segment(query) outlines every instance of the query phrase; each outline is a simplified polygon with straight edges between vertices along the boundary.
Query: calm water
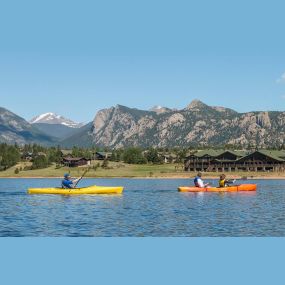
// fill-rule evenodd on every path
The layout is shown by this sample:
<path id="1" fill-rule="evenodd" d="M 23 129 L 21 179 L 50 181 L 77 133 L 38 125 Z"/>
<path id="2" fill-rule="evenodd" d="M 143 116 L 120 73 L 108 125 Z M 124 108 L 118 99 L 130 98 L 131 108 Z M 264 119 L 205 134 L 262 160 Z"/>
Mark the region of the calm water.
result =
<path id="1" fill-rule="evenodd" d="M 174 236 L 172 237 L 184 236 L 190 237 L 213 236 L 285 236 L 285 180 L 263 181 L 252 181 L 260 186 L 257 193 L 208 193 L 198 194 L 177 192 L 177 186 L 190 184 L 188 180 L 167 180 L 159 179 L 155 180 L 125 179 L 86 179 L 80 183 L 82 187 L 93 184 L 100 185 L 120 185 L 125 186 L 125 193 L 120 196 L 77 196 L 69 197 L 53 195 L 26 195 L 27 187 L 37 187 L 58 186 L 58 180 L 44 179 L 0 179 L 0 236 L 98 236 L 102 237 L 131 236 L 141 237 L 146 236 L 163 237 Z"/>

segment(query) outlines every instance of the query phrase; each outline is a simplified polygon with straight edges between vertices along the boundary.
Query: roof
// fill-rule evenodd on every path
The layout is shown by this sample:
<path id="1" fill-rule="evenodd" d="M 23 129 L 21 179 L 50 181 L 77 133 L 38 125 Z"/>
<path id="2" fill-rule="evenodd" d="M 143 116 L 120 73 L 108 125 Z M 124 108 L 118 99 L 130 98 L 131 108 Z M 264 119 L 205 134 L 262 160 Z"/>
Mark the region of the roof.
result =
<path id="1" fill-rule="evenodd" d="M 113 153 L 107 152 L 96 152 L 96 154 L 103 156 L 110 155 Z"/>
<path id="2" fill-rule="evenodd" d="M 285 160 L 281 157 L 285 158 L 285 153 L 284 151 L 272 150 L 259 150 L 255 152 L 258 152 L 272 158 L 277 160 L 280 161 L 284 162 Z"/>
<path id="3" fill-rule="evenodd" d="M 206 150 L 198 151 L 198 152 L 194 154 L 194 156 L 199 157 L 209 156 L 212 157 L 216 157 L 223 153 L 225 151 L 220 150 L 216 150 L 208 149 L 210 150 Z"/>
<path id="4" fill-rule="evenodd" d="M 281 158 L 285 158 L 285 151 L 275 150 L 260 150 L 260 152 L 266 153 L 270 153 L 268 154 Z"/>
<path id="5" fill-rule="evenodd" d="M 244 156 L 248 155 L 249 153 L 248 151 L 240 150 L 226 150 L 223 152 L 228 152 L 237 156 L 243 157 Z"/>
<path id="6" fill-rule="evenodd" d="M 64 157 L 63 159 L 67 161 L 74 162 L 82 160 L 89 160 L 83 157 Z"/>
<path id="7" fill-rule="evenodd" d="M 258 150 L 246 156 L 239 159 L 239 161 L 251 156 L 255 154 L 259 153 L 272 159 L 279 162 L 285 162 L 285 159 L 282 159 L 279 155 L 283 156 L 284 157 L 285 157 L 285 153 L 281 151 L 267 150 Z"/>
<path id="8" fill-rule="evenodd" d="M 247 151 L 235 150 L 223 150 L 218 156 L 222 155 L 226 153 L 229 153 L 237 157 L 243 157 L 249 154 Z"/>

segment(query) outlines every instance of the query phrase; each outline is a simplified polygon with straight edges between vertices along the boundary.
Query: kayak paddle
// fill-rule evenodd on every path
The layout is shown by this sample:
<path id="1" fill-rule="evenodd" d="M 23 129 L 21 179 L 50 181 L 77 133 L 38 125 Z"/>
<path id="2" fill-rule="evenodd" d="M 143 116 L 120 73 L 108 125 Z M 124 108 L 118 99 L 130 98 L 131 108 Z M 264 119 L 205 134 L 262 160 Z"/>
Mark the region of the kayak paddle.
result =
<path id="1" fill-rule="evenodd" d="M 70 191 L 71 193 L 71 189 L 72 190 L 76 188 L 78 184 L 83 178 L 87 173 L 89 170 L 88 168 L 86 171 L 85 169 L 85 171 L 81 177 L 80 177 L 76 183 L 75 182 L 74 188 L 71 188 Z"/>

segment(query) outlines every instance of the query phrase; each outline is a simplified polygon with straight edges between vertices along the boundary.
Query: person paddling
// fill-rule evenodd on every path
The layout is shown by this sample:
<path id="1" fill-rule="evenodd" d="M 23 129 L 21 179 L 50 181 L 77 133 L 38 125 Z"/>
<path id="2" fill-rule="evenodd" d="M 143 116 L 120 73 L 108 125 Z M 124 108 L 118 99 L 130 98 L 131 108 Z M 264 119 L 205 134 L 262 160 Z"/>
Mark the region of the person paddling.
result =
<path id="1" fill-rule="evenodd" d="M 219 185 L 220 188 L 229 187 L 231 183 L 232 184 L 235 183 L 236 180 L 228 180 L 227 181 L 226 176 L 227 175 L 223 174 L 220 176 Z"/>
<path id="2" fill-rule="evenodd" d="M 70 175 L 70 174 L 67 173 L 64 175 L 64 179 L 62 181 L 62 188 L 69 189 L 75 188 L 77 184 L 77 183 L 81 178 L 76 179 L 72 179 Z"/>
<path id="3" fill-rule="evenodd" d="M 202 179 L 202 174 L 200 171 L 195 178 L 194 181 L 195 186 L 199 188 L 205 188 L 209 186 L 211 184 L 207 183 L 205 184 L 203 180 Z"/>

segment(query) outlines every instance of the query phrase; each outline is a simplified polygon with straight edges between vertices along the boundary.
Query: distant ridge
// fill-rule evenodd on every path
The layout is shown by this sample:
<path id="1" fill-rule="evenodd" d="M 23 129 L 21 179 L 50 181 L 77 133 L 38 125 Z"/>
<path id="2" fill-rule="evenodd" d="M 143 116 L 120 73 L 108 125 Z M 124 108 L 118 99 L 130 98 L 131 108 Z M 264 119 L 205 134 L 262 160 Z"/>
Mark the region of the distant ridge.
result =
<path id="1" fill-rule="evenodd" d="M 60 140 L 64 139 L 72 135 L 77 132 L 80 128 L 69 127 L 65 125 L 61 124 L 56 124 L 38 123 L 34 123 L 33 126 L 43 133 L 44 133 L 49 136 L 52 136 Z"/>
<path id="2" fill-rule="evenodd" d="M 271 111 L 264 111 L 240 113 L 228 108 L 208 105 L 199 100 L 193 100 L 185 109 L 177 110 L 157 106 L 148 111 L 119 105 L 98 111 L 92 122 L 82 127 L 72 128 L 62 124 L 56 124 L 53 118 L 55 114 L 38 118 L 34 124 L 30 124 L 23 119 L 4 109 L 0 113 L 0 141 L 11 143 L 39 142 L 43 144 L 60 144 L 67 147 L 78 146 L 96 146 L 114 148 L 118 148 L 134 146 L 143 147 L 178 147 L 201 146 L 215 146 L 234 145 L 244 148 L 251 147 L 266 148 L 279 147 L 285 145 L 285 112 Z M 43 123 L 49 118 L 49 123 Z M 57 130 L 54 128 L 62 128 Z"/>
<path id="3" fill-rule="evenodd" d="M 22 118 L 8 110 L 0 107 L 0 142 L 3 143 L 14 144 L 16 143 L 20 145 L 25 144 L 33 143 L 37 143 L 47 145 L 51 145 L 57 142 L 56 138 L 49 136 L 42 132 Z"/>
<path id="4" fill-rule="evenodd" d="M 81 133 L 84 138 L 84 144 L 86 144 L 86 140 L 90 140 L 90 144 L 104 147 L 117 148 L 134 146 L 147 147 L 183 147 L 204 145 L 217 146 L 221 146 L 229 144 L 244 147 L 253 146 L 260 147 L 266 147 L 279 146 L 285 143 L 285 112 L 259 112 L 239 113 L 234 110 L 227 108 L 208 105 L 199 100 L 193 100 L 187 107 L 181 110 L 173 110 L 158 106 L 148 111 L 125 107 L 120 105 L 99 111 L 94 120 L 91 128 L 89 124 L 85 136 Z M 80 144 L 81 138 L 77 137 L 76 144 Z M 71 140 L 66 139 L 65 143 L 73 144 Z"/>
<path id="5" fill-rule="evenodd" d="M 77 123 L 60 115 L 53 113 L 49 112 L 49 113 L 42 114 L 33 118 L 30 122 L 32 124 L 39 130 L 49 136 L 51 136 L 55 137 L 60 140 L 66 139 L 67 137 L 72 136 L 75 132 L 76 134 L 76 130 L 80 129 L 83 125 L 82 123 Z"/>
<path id="6" fill-rule="evenodd" d="M 70 136 L 61 141 L 60 144 L 62 147 L 71 148 L 74 146 L 87 147 L 91 147 L 93 144 L 92 137 L 93 125 L 92 121 L 84 126 L 78 129 L 76 129 L 74 133 Z"/>

